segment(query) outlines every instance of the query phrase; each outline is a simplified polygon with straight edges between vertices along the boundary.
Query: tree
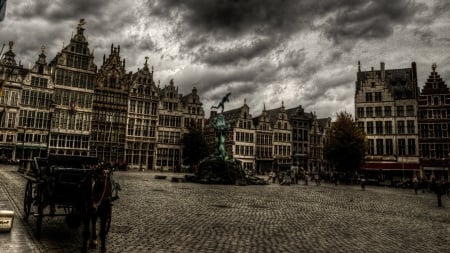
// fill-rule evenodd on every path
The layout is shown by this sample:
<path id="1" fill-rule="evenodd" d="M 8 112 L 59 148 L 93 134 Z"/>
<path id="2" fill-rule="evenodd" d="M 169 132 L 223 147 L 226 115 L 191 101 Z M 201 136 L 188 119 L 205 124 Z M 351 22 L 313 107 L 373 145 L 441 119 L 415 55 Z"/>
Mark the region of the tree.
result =
<path id="1" fill-rule="evenodd" d="M 191 127 L 188 133 L 184 134 L 183 139 L 183 160 L 184 160 L 183 164 L 192 166 L 198 164 L 199 164 L 200 160 L 209 155 L 209 150 L 206 144 L 205 139 L 203 133 L 199 128 Z"/>
<path id="2" fill-rule="evenodd" d="M 339 112 L 335 121 L 326 135 L 326 141 L 324 151 L 325 158 L 334 165 L 335 169 L 339 172 L 345 172 L 351 175 L 358 170 L 364 159 L 365 149 L 365 142 L 366 136 L 362 129 L 358 128 L 353 120 L 352 115 L 347 112 Z"/>

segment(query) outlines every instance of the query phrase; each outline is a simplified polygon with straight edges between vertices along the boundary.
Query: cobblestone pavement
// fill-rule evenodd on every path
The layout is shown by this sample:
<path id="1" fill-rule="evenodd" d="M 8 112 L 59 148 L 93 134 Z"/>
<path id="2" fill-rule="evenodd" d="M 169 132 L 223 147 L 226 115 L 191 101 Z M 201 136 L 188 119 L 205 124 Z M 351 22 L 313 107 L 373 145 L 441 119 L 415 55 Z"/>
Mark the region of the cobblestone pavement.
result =
<path id="1" fill-rule="evenodd" d="M 156 173 L 144 172 L 115 172 L 114 177 L 121 185 L 120 199 L 113 204 L 113 219 L 107 245 L 110 252 L 268 252 L 448 252 L 450 243 L 450 201 L 445 195 L 443 199 L 444 208 L 438 208 L 436 196 L 430 193 L 415 195 L 413 190 L 367 186 L 364 192 L 357 186 L 334 185 L 330 184 L 281 186 L 277 184 L 262 186 L 232 186 L 185 183 L 175 183 L 170 180 L 174 174 L 163 173 L 168 179 L 155 179 Z M 81 230 L 70 230 L 61 218 L 49 218 L 44 220 L 41 240 L 36 243 L 41 252 L 79 252 Z M 0 171 L 0 183 L 5 185 L 17 205 L 21 206 L 26 181 L 11 167 L 2 167 Z M 28 229 L 32 229 L 35 221 L 31 217 Z"/>

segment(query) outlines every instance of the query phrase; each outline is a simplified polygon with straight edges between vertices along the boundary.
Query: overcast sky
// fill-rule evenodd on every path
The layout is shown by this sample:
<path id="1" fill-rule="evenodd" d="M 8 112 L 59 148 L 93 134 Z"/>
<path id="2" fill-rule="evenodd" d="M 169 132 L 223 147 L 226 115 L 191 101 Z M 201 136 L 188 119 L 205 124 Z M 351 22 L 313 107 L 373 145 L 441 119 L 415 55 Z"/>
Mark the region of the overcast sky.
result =
<path id="1" fill-rule="evenodd" d="M 231 92 L 230 103 L 226 104 L 226 110 L 242 106 L 245 98 L 254 117 L 260 114 L 264 103 L 267 109 L 279 108 L 283 100 L 287 109 L 301 105 L 309 112 L 314 111 L 320 117 L 335 117 L 336 113 L 343 110 L 354 113 L 354 97 L 357 62 L 361 60 L 362 70 L 379 69 L 383 60 L 387 69 L 410 67 L 413 60 L 417 63 L 419 83 L 421 88 L 431 70 L 431 63 L 437 62 L 437 70 L 446 82 L 450 83 L 450 1 L 444 0 L 202 0 L 8 0 L 5 20 L 0 23 L 0 43 L 8 45 L 8 41 L 13 40 L 16 60 L 27 66 L 36 62 L 41 46 L 45 44 L 48 63 L 68 43 L 80 19 L 86 19 L 85 34 L 88 38 L 90 50 L 94 50 L 95 62 L 100 68 L 104 54 L 108 55 L 112 44 L 121 46 L 121 57 L 126 59 L 126 69 L 133 72 L 142 67 L 148 55 L 150 64 L 154 66 L 154 77 L 164 85 L 172 78 L 183 94 L 189 93 L 194 85 L 198 90 L 208 118 L 211 105 L 216 104 L 227 92 Z"/>

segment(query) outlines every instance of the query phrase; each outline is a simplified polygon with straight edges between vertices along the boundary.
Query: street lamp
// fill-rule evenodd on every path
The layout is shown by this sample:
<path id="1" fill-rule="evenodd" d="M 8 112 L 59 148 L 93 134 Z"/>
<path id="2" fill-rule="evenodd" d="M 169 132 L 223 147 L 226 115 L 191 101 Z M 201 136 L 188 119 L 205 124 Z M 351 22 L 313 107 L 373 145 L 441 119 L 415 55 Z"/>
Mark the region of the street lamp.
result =
<path id="1" fill-rule="evenodd" d="M 49 105 L 49 117 L 48 115 L 49 121 L 48 126 L 47 143 L 47 158 L 49 157 L 50 151 L 50 145 L 51 133 L 52 117 L 55 110 L 55 107 L 53 101 L 51 101 Z"/>

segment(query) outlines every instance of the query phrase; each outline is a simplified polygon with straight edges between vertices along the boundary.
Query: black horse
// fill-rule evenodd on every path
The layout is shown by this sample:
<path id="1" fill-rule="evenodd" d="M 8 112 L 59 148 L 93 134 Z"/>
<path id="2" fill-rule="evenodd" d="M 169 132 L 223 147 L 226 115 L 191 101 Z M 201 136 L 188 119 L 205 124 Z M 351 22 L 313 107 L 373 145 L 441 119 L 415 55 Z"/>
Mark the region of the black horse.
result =
<path id="1" fill-rule="evenodd" d="M 104 165 L 100 165 L 92 169 L 92 170 L 84 185 L 84 193 L 86 197 L 84 202 L 82 205 L 82 215 L 84 227 L 83 230 L 83 242 L 81 252 L 84 253 L 88 252 L 88 247 L 94 249 L 98 246 L 97 235 L 97 221 L 100 217 L 100 228 L 99 235 L 101 243 L 101 253 L 106 253 L 106 237 L 109 231 L 112 215 L 112 202 L 118 198 L 117 192 L 120 190 L 120 186 L 112 180 L 112 170 L 108 167 Z"/>

